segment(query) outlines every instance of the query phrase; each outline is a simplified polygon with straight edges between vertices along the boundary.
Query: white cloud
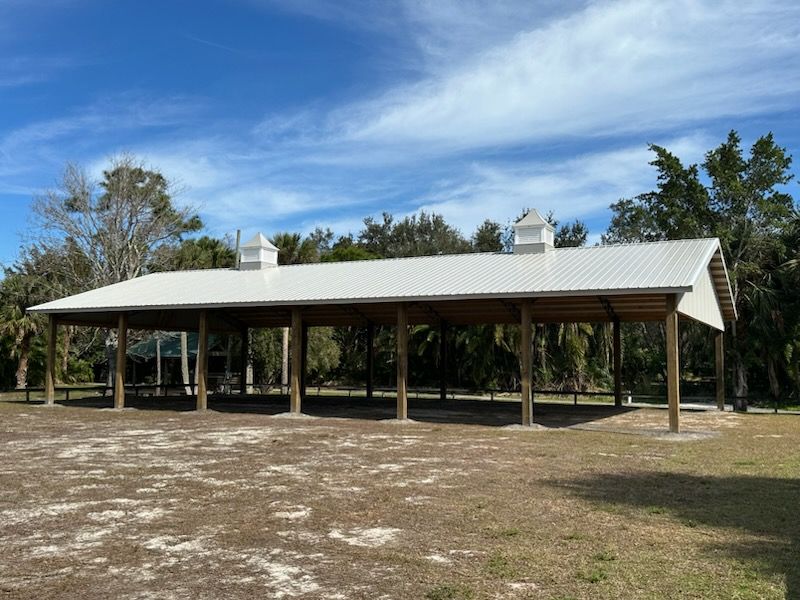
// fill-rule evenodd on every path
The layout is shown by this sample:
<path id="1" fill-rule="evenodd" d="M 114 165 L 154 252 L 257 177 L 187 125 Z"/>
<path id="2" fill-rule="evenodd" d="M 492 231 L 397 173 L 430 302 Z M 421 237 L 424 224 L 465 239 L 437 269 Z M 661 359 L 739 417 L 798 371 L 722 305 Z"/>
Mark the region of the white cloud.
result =
<path id="1" fill-rule="evenodd" d="M 795 68 L 800 54 L 800 7 L 792 3 L 764 2 L 662 2 L 654 0 L 628 0 L 617 2 L 597 2 L 578 12 L 517 33 L 510 41 L 490 48 L 445 71 L 409 85 L 400 85 L 375 99 L 341 108 L 330 115 L 333 131 L 347 141 L 364 146 L 367 155 L 373 147 L 414 148 L 426 153 L 445 153 L 519 144 L 541 143 L 558 138 L 649 131 L 695 123 L 701 120 L 757 113 L 795 105 L 800 86 L 800 72 Z"/>
<path id="2" fill-rule="evenodd" d="M 388 90 L 375 89 L 373 98 L 331 106 L 329 98 L 314 98 L 284 114 L 269 113 L 256 123 L 198 119 L 197 102 L 184 98 L 148 99 L 137 95 L 100 101 L 83 110 L 23 127 L 0 137 L 0 187 L 18 186 L 35 167 L 56 175 L 66 159 L 96 157 L 89 168 L 98 175 L 111 154 L 129 149 L 186 189 L 178 200 L 200 207 L 214 235 L 242 228 L 246 231 L 330 227 L 340 233 L 359 229 L 362 216 L 387 210 L 399 215 L 421 208 L 441 213 L 469 234 L 485 217 L 507 222 L 528 206 L 554 211 L 559 219 L 603 217 L 612 201 L 652 188 L 654 180 L 645 143 L 659 140 L 689 163 L 719 140 L 679 135 L 727 117 L 736 128 L 743 116 L 795 104 L 800 87 L 799 9 L 792 4 L 631 0 L 582 3 L 455 0 L 404 0 L 366 3 L 274 0 L 287 9 L 408 41 L 397 61 L 415 64 L 397 76 Z"/>
<path id="3" fill-rule="evenodd" d="M 52 175 L 54 179 L 66 160 L 76 160 L 78 153 L 84 154 L 87 146 L 108 145 L 108 137 L 136 134 L 141 134 L 143 130 L 174 127 L 195 117 L 199 106 L 196 100 L 178 97 L 150 98 L 137 93 L 129 93 L 111 97 L 103 98 L 90 105 L 64 116 L 33 122 L 5 133 L 0 138 L 0 176 L 16 175 L 41 169 L 45 165 L 54 169 Z"/>
<path id="4" fill-rule="evenodd" d="M 460 182 L 449 181 L 429 195 L 419 208 L 441 214 L 451 223 L 468 233 L 486 218 L 505 223 L 519 215 L 524 208 L 536 208 L 545 213 L 551 210 L 559 220 L 605 218 L 609 205 L 622 197 L 629 197 L 655 187 L 654 169 L 648 164 L 652 156 L 643 144 L 615 150 L 600 151 L 564 160 L 499 166 L 479 164 L 473 165 L 471 176 Z M 697 135 L 664 141 L 664 144 L 687 164 L 698 161 L 709 144 L 705 136 Z"/>

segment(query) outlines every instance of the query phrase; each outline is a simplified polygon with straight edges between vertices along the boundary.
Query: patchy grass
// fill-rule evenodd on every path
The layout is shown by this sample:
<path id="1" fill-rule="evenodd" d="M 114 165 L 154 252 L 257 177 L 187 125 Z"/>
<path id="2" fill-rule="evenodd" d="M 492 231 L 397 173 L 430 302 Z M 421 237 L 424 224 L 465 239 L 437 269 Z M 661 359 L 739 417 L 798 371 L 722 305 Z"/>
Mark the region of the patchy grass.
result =
<path id="1" fill-rule="evenodd" d="M 426 600 L 469 600 L 474 598 L 474 592 L 468 587 L 461 585 L 442 584 L 435 587 L 429 591 L 424 596 Z"/>
<path id="2" fill-rule="evenodd" d="M 800 521 L 796 516 L 800 491 L 800 419 L 795 416 L 683 413 L 685 437 L 663 435 L 667 413 L 658 409 L 619 411 L 562 406 L 539 409 L 537 420 L 553 428 L 547 431 L 525 431 L 473 424 L 469 405 L 432 424 L 423 413 L 411 414 L 420 421 L 401 426 L 376 420 L 392 407 L 374 416 L 353 402 L 362 419 L 279 419 L 255 412 L 181 412 L 167 409 L 118 412 L 76 407 L 49 408 L 0 401 L 0 595 L 10 598 L 280 598 L 482 600 L 492 598 L 800 598 Z M 482 411 L 505 410 L 499 402 L 479 406 Z"/>

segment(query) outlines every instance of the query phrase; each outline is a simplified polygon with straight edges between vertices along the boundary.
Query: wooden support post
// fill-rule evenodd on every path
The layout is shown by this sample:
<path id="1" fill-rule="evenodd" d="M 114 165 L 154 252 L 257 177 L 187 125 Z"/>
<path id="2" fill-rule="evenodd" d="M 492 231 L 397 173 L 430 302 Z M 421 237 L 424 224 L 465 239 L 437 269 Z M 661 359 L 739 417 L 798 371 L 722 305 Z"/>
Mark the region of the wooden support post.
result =
<path id="1" fill-rule="evenodd" d="M 248 383 L 247 379 L 248 371 L 249 343 L 249 328 L 244 328 L 241 333 L 241 349 L 240 372 L 240 395 L 245 396 L 248 391 Z"/>
<path id="2" fill-rule="evenodd" d="M 408 418 L 407 402 L 408 376 L 408 305 L 405 303 L 399 303 L 397 310 L 397 329 L 396 333 L 397 353 L 397 419 L 404 420 Z"/>
<path id="3" fill-rule="evenodd" d="M 367 324 L 366 337 L 366 399 L 373 399 L 374 383 L 374 344 L 375 328 L 374 323 L 370 322 Z"/>
<path id="4" fill-rule="evenodd" d="M 47 350 L 45 380 L 45 403 L 48 405 L 54 405 L 55 389 L 56 349 L 58 326 L 56 316 L 51 313 L 48 317 L 48 329 Z"/>
<path id="5" fill-rule="evenodd" d="M 613 364 L 614 386 L 614 401 L 616 407 L 622 407 L 622 386 L 621 379 L 622 359 L 621 336 L 621 328 L 619 319 L 614 319 L 613 324 Z"/>
<path id="6" fill-rule="evenodd" d="M 307 374 L 308 340 L 309 326 L 304 323 L 302 327 L 301 367 L 300 388 L 300 392 L 301 398 L 305 398 L 307 386 Z"/>
<path id="7" fill-rule="evenodd" d="M 666 330 L 667 385 L 669 421 L 669 430 L 673 433 L 680 433 L 680 387 L 679 332 L 677 305 L 677 294 L 669 294 L 666 298 L 666 318 L 665 322 Z"/>
<path id="8" fill-rule="evenodd" d="M 532 359 L 531 355 L 532 335 L 532 329 L 531 306 L 530 302 L 524 301 L 521 307 L 520 315 L 521 323 L 519 356 L 520 360 L 521 402 L 522 406 L 521 417 L 523 426 L 531 426 L 533 422 L 532 397 Z"/>
<path id="9" fill-rule="evenodd" d="M 297 414 L 301 413 L 302 407 L 302 397 L 301 393 L 302 383 L 302 343 L 303 333 L 302 314 L 300 308 L 293 308 L 291 315 L 291 345 L 290 412 Z"/>
<path id="10" fill-rule="evenodd" d="M 443 320 L 440 323 L 439 357 L 440 383 L 440 400 L 444 402 L 447 398 L 447 377 L 448 371 L 447 367 L 448 363 L 448 355 L 447 351 L 448 341 L 448 323 Z"/>
<path id="11" fill-rule="evenodd" d="M 207 388 L 208 350 L 208 315 L 206 310 L 201 310 L 199 314 L 198 335 L 198 352 L 196 362 L 196 373 L 197 385 L 196 408 L 199 412 L 207 410 Z"/>
<path id="12" fill-rule="evenodd" d="M 717 406 L 720 411 L 725 411 L 725 382 L 724 359 L 724 335 L 723 331 L 716 331 L 714 336 L 715 346 L 716 385 L 716 394 Z"/>
<path id="13" fill-rule="evenodd" d="M 125 407 L 125 374 L 127 350 L 127 340 L 128 318 L 127 313 L 120 313 L 118 318 L 117 339 L 117 346 L 115 372 L 114 395 L 114 408 L 121 409 Z"/>

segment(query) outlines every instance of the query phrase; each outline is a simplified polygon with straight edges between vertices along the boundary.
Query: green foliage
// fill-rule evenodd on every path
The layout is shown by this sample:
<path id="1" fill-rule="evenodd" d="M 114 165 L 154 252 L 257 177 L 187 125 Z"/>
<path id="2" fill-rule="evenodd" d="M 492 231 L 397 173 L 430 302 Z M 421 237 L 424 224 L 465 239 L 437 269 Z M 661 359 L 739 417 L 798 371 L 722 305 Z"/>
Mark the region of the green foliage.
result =
<path id="1" fill-rule="evenodd" d="M 472 246 L 475 252 L 499 252 L 503 250 L 503 231 L 499 223 L 491 220 L 487 219 L 478 227 L 472 237 Z"/>
<path id="2" fill-rule="evenodd" d="M 186 234 L 202 229 L 202 220 L 188 208 L 180 208 L 172 201 L 170 184 L 159 172 L 147 169 L 135 157 L 124 155 L 112 159 L 99 184 L 95 184 L 83 169 L 75 165 L 67 166 L 57 188 L 36 199 L 32 207 L 43 249 L 61 255 L 60 276 L 66 285 L 79 291 L 130 279 L 160 267 L 160 259 L 171 256 L 163 250 L 180 242 Z"/>
<path id="3" fill-rule="evenodd" d="M 273 384 L 280 383 L 282 358 L 282 331 L 272 327 L 271 329 L 256 329 L 251 331 L 250 350 L 253 362 L 253 367 L 255 379 L 254 383 Z"/>
<path id="4" fill-rule="evenodd" d="M 321 254 L 321 262 L 339 262 L 363 260 L 370 260 L 380 257 L 355 243 L 352 235 L 348 234 L 339 238 L 333 246 Z"/>
<path id="5" fill-rule="evenodd" d="M 22 257 L 14 267 L 6 270 L 4 278 L 0 284 L 0 335 L 9 339 L 8 357 L 16 361 L 14 384 L 16 388 L 25 388 L 28 384 L 30 364 L 36 345 L 41 343 L 41 334 L 45 331 L 46 319 L 42 316 L 26 312 L 28 307 L 50 300 L 53 287 L 48 279 L 46 267 L 49 257 L 38 251 L 33 251 Z"/>
<path id="6" fill-rule="evenodd" d="M 593 583 L 591 584 L 599 583 L 608 579 L 609 574 L 604 568 L 600 567 L 595 567 L 587 571 L 582 571 L 578 573 L 578 578 L 588 583 Z"/>
<path id="7" fill-rule="evenodd" d="M 308 340 L 308 352 L 306 368 L 309 382 L 318 382 L 323 383 L 328 382 L 331 375 L 339 365 L 342 350 L 334 337 L 334 327 L 315 327 L 309 329 Z"/>
<path id="8" fill-rule="evenodd" d="M 499 552 L 494 552 L 488 559 L 484 567 L 485 572 L 492 577 L 499 579 L 515 579 L 518 575 L 518 571 L 506 555 Z"/>
<path id="9" fill-rule="evenodd" d="M 425 593 L 426 600 L 470 600 L 475 597 L 474 591 L 469 587 L 462 585 L 440 584 Z"/>
<path id="10" fill-rule="evenodd" d="M 798 256 L 797 213 L 795 202 L 786 187 L 791 181 L 791 159 L 786 150 L 776 144 L 771 133 L 757 139 L 745 157 L 738 133 L 731 131 L 724 142 L 706 154 L 702 165 L 684 166 L 678 158 L 662 147 L 650 146 L 656 157 L 651 163 L 658 172 L 657 189 L 629 199 L 623 199 L 611 206 L 614 214 L 604 242 L 630 242 L 703 237 L 719 237 L 727 266 L 739 319 L 730 328 L 726 341 L 727 362 L 733 371 L 734 396 L 746 396 L 751 383 L 760 389 L 768 389 L 773 396 L 800 394 L 799 361 L 796 345 L 800 329 L 796 300 L 796 279 L 791 266 Z M 701 372 L 707 347 L 706 333 L 696 329 L 680 339 L 685 361 L 689 371 Z M 625 346 L 632 349 L 645 347 L 647 339 L 656 336 L 653 326 L 629 330 Z M 651 375 L 655 372 L 646 356 L 633 357 L 644 367 L 639 373 Z M 709 183 L 704 186 L 701 170 Z"/>
<path id="11" fill-rule="evenodd" d="M 225 268 L 232 268 L 235 263 L 235 251 L 225 241 L 205 236 L 199 238 L 184 240 L 174 251 L 174 255 L 168 264 L 171 268 L 179 270 L 194 269 Z"/>
<path id="12" fill-rule="evenodd" d="M 364 220 L 364 226 L 358 237 L 359 244 L 370 253 L 386 258 L 461 253 L 470 251 L 470 244 L 457 229 L 447 224 L 442 215 L 421 212 L 396 222 L 391 214 L 383 213 L 380 223 L 369 217 Z"/>
<path id="13" fill-rule="evenodd" d="M 279 264 L 284 265 L 317 262 L 319 259 L 317 244 L 312 238 L 304 238 L 300 233 L 280 232 L 274 235 L 270 241 L 279 249 L 278 258 Z"/>
<path id="14" fill-rule="evenodd" d="M 554 238 L 554 243 L 555 247 L 580 247 L 586 244 L 588 236 L 588 228 L 582 221 L 576 220 L 569 224 L 563 225 L 557 228 Z"/>

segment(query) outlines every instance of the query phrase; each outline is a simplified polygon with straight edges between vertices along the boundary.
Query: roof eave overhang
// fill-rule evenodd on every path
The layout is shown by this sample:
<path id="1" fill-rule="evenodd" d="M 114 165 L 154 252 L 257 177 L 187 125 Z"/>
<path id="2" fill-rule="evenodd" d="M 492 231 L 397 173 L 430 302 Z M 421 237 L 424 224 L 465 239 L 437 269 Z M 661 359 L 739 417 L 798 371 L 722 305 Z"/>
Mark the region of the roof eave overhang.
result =
<path id="1" fill-rule="evenodd" d="M 135 311 L 188 310 L 236 308 L 283 308 L 295 306 L 342 305 L 353 304 L 379 304 L 405 302 L 420 302 L 490 300 L 494 299 L 513 300 L 545 298 L 559 298 L 628 295 L 678 294 L 692 291 L 692 285 L 674 287 L 574 290 L 520 293 L 515 292 L 492 294 L 477 294 L 359 298 L 312 299 L 293 301 L 205 303 L 150 305 L 135 305 L 80 307 L 49 307 L 45 304 L 29 308 L 27 312 L 45 314 L 114 313 Z"/>

